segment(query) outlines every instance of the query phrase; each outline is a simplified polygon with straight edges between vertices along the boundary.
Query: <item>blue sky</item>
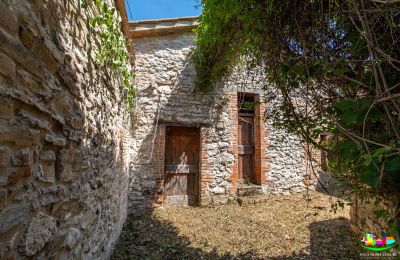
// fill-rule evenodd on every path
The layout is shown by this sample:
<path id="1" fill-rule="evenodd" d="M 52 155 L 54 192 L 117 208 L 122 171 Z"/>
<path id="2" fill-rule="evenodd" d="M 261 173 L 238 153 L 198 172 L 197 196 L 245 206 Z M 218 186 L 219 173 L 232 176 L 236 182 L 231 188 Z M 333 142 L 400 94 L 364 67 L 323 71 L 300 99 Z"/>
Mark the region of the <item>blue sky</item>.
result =
<path id="1" fill-rule="evenodd" d="M 201 10 L 200 3 L 202 2 L 199 0 L 125 0 L 128 18 L 129 21 L 136 20 L 161 19 L 162 18 L 173 18 L 187 16 L 196 16 L 200 14 Z M 194 6 L 198 6 L 197 8 Z"/>

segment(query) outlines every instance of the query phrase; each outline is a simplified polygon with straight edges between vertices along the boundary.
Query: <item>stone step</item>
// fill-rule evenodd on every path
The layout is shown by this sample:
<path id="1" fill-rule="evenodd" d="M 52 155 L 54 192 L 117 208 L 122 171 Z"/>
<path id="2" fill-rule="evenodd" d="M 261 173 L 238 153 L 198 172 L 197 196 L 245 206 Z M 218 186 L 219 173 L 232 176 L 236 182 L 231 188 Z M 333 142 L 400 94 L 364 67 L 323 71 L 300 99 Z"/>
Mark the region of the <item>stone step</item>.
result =
<path id="1" fill-rule="evenodd" d="M 240 197 L 252 197 L 257 196 L 264 195 L 263 190 L 262 192 L 262 187 L 257 185 L 253 185 L 249 186 L 239 186 L 237 189 L 237 196 Z"/>

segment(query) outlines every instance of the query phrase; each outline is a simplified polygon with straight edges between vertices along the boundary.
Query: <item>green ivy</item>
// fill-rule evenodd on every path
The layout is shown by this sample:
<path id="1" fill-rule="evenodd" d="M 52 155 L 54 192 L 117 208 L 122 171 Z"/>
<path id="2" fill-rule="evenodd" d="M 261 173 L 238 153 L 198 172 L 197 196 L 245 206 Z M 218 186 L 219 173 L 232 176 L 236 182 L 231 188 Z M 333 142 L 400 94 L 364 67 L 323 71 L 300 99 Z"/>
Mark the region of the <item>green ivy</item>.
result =
<path id="1" fill-rule="evenodd" d="M 108 4 L 103 0 L 91 0 L 99 10 L 99 14 L 96 16 L 89 19 L 89 25 L 90 27 L 99 31 L 100 44 L 98 49 L 96 51 L 96 57 L 98 62 L 107 66 L 118 75 L 121 77 L 122 84 L 127 90 L 127 98 L 128 108 L 132 108 L 134 104 L 135 90 L 133 83 L 134 74 L 128 67 L 129 62 L 128 41 L 121 33 L 119 19 L 120 21 L 120 15 L 116 8 Z M 88 1 L 84 1 L 82 5 L 84 8 L 88 8 Z"/>

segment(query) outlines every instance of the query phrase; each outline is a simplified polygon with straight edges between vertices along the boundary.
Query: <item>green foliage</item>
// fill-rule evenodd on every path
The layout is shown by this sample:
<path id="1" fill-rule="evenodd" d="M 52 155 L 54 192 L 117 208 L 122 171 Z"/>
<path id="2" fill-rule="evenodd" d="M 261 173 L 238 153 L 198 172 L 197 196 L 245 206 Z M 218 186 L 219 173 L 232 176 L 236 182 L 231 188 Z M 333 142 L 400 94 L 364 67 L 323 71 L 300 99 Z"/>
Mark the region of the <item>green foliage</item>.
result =
<path id="1" fill-rule="evenodd" d="M 304 140 L 329 153 L 329 167 L 343 178 L 356 190 L 387 193 L 398 192 L 400 188 L 400 67 L 398 59 L 400 55 L 400 3 L 382 4 L 371 1 L 358 1 L 328 0 L 324 1 L 292 0 L 285 1 L 269 0 L 262 1 L 254 0 L 203 0 L 203 9 L 196 32 L 198 36 L 196 41 L 197 46 L 193 54 L 197 74 L 196 86 L 199 90 L 210 91 L 217 82 L 231 73 L 236 66 L 245 64 L 249 69 L 260 67 L 265 75 L 265 102 L 274 104 L 267 114 L 274 121 L 276 126 L 284 128 L 289 132 L 299 134 Z M 316 142 L 322 133 L 332 137 L 323 142 Z"/>
<path id="2" fill-rule="evenodd" d="M 379 218 L 388 218 L 389 214 L 387 211 L 388 210 L 374 210 L 373 212 L 376 217 Z"/>
<path id="3" fill-rule="evenodd" d="M 345 206 L 345 203 L 342 201 L 338 199 L 337 201 L 331 204 L 331 208 L 330 211 L 336 214 L 339 210 L 343 210 Z"/>
<path id="4" fill-rule="evenodd" d="M 250 111 L 254 110 L 260 105 L 260 101 L 248 101 L 244 102 L 240 104 L 238 105 L 240 105 L 240 109 L 241 109 L 245 111 Z"/>
<path id="5" fill-rule="evenodd" d="M 127 96 L 128 100 L 128 107 L 132 107 L 134 103 L 135 90 L 132 81 L 134 75 L 128 66 L 129 62 L 128 42 L 121 32 L 119 20 L 120 20 L 120 15 L 114 7 L 110 6 L 103 0 L 91 0 L 98 9 L 99 14 L 89 19 L 89 26 L 99 32 L 100 43 L 99 47 L 96 51 L 96 57 L 98 62 L 110 68 L 121 78 L 122 84 L 127 90 L 128 94 Z M 87 9 L 88 7 L 88 1 L 85 1 L 82 6 Z"/>

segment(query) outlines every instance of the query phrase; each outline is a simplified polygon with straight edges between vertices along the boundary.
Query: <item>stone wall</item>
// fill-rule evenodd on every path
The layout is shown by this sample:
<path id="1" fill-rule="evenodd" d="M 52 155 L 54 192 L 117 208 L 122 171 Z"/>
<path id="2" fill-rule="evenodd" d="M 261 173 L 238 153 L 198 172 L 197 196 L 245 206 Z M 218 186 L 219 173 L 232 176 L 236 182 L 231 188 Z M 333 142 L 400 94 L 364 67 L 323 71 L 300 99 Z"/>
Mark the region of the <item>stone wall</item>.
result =
<path id="1" fill-rule="evenodd" d="M 135 210 L 144 207 L 151 206 L 155 200 L 163 199 L 156 194 L 161 194 L 164 169 L 164 143 L 160 137 L 164 135 L 165 125 L 172 123 L 190 126 L 203 126 L 211 125 L 211 112 L 213 105 L 212 97 L 198 93 L 193 95 L 194 70 L 193 65 L 188 62 L 188 57 L 193 45 L 194 33 L 183 33 L 177 36 L 170 36 L 136 39 L 134 40 L 136 84 L 137 88 L 137 117 L 132 146 L 133 153 L 131 173 L 132 179 L 130 186 L 130 208 Z M 214 160 L 221 160 L 217 155 L 218 144 L 219 138 L 212 138 L 207 146 L 210 154 Z M 229 156 L 224 154 L 221 159 Z"/>
<path id="2" fill-rule="evenodd" d="M 180 32 L 176 34 L 143 36 L 134 39 L 135 63 L 137 94 L 137 112 L 138 116 L 135 128 L 134 142 L 132 146 L 135 156 L 132 160 L 130 192 L 130 211 L 162 204 L 164 171 L 164 133 L 166 125 L 196 126 L 200 128 L 201 134 L 201 203 L 208 203 L 218 197 L 228 197 L 235 194 L 238 183 L 238 146 L 237 135 L 238 113 L 237 102 L 238 92 L 255 93 L 262 101 L 262 92 L 259 86 L 254 86 L 254 81 L 243 81 L 243 71 L 239 70 L 223 82 L 210 95 L 194 92 L 195 71 L 190 59 L 190 53 L 194 46 L 194 34 L 190 32 Z M 280 130 L 273 129 L 270 121 L 264 122 L 264 112 L 266 104 L 262 103 L 255 112 L 256 140 L 256 147 L 255 151 L 256 163 L 255 171 L 257 183 L 262 185 L 265 193 L 288 194 L 305 190 L 304 177 L 306 173 L 304 149 L 298 139 Z M 142 28 L 148 28 L 142 24 Z"/>
<path id="3" fill-rule="evenodd" d="M 352 229 L 358 233 L 363 233 L 367 232 L 377 234 L 375 235 L 380 236 L 382 232 L 390 232 L 391 225 L 395 223 L 388 224 L 395 219 L 400 217 L 400 207 L 399 209 L 400 203 L 399 197 L 394 196 L 378 197 L 359 196 L 351 195 L 351 200 L 352 204 L 350 212 Z"/>
<path id="4" fill-rule="evenodd" d="M 274 128 L 272 120 L 266 120 L 266 128 L 269 134 L 265 137 L 268 144 L 268 147 L 266 153 L 271 157 L 270 162 L 270 170 L 267 175 L 268 184 L 263 187 L 265 193 L 289 195 L 298 192 L 304 191 L 305 187 L 304 181 L 309 173 L 306 167 L 305 158 L 306 153 L 299 138 L 294 135 L 289 135 L 283 130 Z"/>
<path id="5" fill-rule="evenodd" d="M 51 0 L 2 0 L 0 4 L 0 215 L 0 259 L 17 259 L 25 257 L 64 259 L 107 259 L 126 218 L 128 172 L 126 162 L 129 135 L 124 123 L 125 109 L 124 92 L 120 84 L 109 71 L 96 63 L 95 54 L 99 41 L 95 33 L 89 30 L 87 24 L 88 18 L 79 6 L 80 0 L 55 1 Z"/>

